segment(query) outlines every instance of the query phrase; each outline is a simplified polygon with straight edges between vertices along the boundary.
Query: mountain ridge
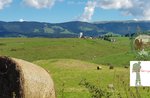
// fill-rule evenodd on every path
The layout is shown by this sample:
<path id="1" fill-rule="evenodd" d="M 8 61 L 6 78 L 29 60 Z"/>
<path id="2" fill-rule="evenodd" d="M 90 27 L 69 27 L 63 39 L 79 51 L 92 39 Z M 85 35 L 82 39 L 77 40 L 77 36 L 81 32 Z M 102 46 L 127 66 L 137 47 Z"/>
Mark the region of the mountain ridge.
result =
<path id="1" fill-rule="evenodd" d="M 150 21 L 140 21 L 128 20 L 126 21 L 114 21 L 88 22 L 74 21 L 59 23 L 49 23 L 45 22 L 27 21 L 20 22 L 18 21 L 12 21 L 10 22 L 0 21 L 0 37 L 47 37 L 54 38 L 73 37 L 78 37 L 81 31 L 86 36 L 98 37 L 99 36 L 107 33 L 110 32 L 117 34 L 123 35 L 127 35 L 138 32 L 138 31 L 145 32 L 149 32 L 150 30 Z"/>

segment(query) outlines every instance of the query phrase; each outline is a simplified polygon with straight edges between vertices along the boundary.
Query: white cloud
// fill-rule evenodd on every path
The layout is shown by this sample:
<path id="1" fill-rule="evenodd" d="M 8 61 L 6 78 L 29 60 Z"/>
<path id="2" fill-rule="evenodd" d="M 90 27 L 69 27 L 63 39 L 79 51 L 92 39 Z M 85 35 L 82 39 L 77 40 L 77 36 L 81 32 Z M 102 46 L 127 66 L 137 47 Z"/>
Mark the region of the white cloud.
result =
<path id="1" fill-rule="evenodd" d="M 91 7 L 92 6 L 89 7 L 89 6 L 88 2 L 85 8 L 93 8 L 92 12 L 90 13 L 90 10 L 89 12 L 85 10 L 84 11 L 83 15 L 81 16 L 82 20 L 87 20 L 88 22 L 91 18 L 92 19 L 93 14 L 92 13 L 94 13 L 95 9 L 95 8 L 99 8 L 107 10 L 114 9 L 114 10 L 118 10 L 122 13 L 123 13 L 122 15 L 130 16 L 129 15 L 133 16 L 138 20 L 150 20 L 150 1 L 148 0 L 97 0 L 93 1 L 87 1 L 93 6 Z M 90 17 L 85 17 L 88 16 Z"/>
<path id="2" fill-rule="evenodd" d="M 45 8 L 49 8 L 53 6 L 55 2 L 55 0 L 23 0 L 23 2 L 27 5 L 38 9 Z"/>
<path id="3" fill-rule="evenodd" d="M 129 15 L 135 16 L 135 18 L 143 18 L 149 16 L 143 13 L 146 11 L 146 13 L 149 8 L 145 6 L 148 5 L 146 4 L 150 5 L 150 3 L 147 3 L 146 0 L 110 0 L 112 1 L 104 0 L 97 0 L 97 7 L 104 9 L 108 9 L 107 10 L 111 9 L 115 9 L 121 11 L 123 14 L 124 15 L 128 16 Z"/>
<path id="4" fill-rule="evenodd" d="M 24 22 L 26 20 L 23 19 L 19 19 L 19 22 Z"/>
<path id="5" fill-rule="evenodd" d="M 132 20 L 137 21 L 139 20 L 135 18 Z"/>
<path id="6" fill-rule="evenodd" d="M 0 10 L 9 5 L 12 1 L 13 0 L 0 0 Z"/>
<path id="7" fill-rule="evenodd" d="M 99 7 L 105 9 L 118 9 L 125 8 L 129 8 L 133 6 L 131 0 L 96 0 L 97 2 L 97 7 Z"/>
<path id="8" fill-rule="evenodd" d="M 88 1 L 86 7 L 84 8 L 84 12 L 79 18 L 80 21 L 90 21 L 94 13 L 96 5 L 96 2 Z"/>

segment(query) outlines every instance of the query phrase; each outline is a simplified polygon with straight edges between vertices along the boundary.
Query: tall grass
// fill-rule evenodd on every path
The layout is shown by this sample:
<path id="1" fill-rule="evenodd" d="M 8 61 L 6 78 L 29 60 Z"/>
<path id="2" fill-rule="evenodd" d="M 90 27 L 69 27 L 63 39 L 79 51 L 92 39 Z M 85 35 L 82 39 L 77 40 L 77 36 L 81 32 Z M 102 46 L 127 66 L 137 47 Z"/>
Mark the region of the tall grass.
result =
<path id="1" fill-rule="evenodd" d="M 114 69 L 109 70 L 109 66 L 104 66 L 86 62 L 76 60 L 66 59 L 56 59 L 54 60 L 42 60 L 34 62 L 35 63 L 41 66 L 47 70 L 49 71 L 53 78 L 55 83 L 57 95 L 57 98 L 63 98 L 61 97 L 68 98 L 149 98 L 150 96 L 150 88 L 146 87 L 137 87 L 139 88 L 129 86 L 129 69 L 126 68 L 114 67 Z M 102 70 L 97 70 L 97 66 L 101 66 L 102 68 Z M 109 88 L 108 85 L 111 84 L 114 86 L 111 88 Z"/>

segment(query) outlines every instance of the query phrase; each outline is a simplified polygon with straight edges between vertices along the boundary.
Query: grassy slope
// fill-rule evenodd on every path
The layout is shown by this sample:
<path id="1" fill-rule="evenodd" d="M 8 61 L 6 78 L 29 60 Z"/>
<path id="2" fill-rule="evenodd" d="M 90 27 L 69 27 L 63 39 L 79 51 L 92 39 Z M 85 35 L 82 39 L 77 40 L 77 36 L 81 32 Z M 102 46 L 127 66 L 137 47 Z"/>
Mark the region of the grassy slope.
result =
<path id="1" fill-rule="evenodd" d="M 34 63 L 39 65 L 46 69 L 51 75 L 53 77 L 57 94 L 57 98 L 91 98 L 91 95 L 85 87 L 79 85 L 80 81 L 83 79 L 87 79 L 90 83 L 95 85 L 101 88 L 106 91 L 106 90 L 109 91 L 111 90 L 107 88 L 108 84 L 113 84 L 115 89 L 114 94 L 111 98 L 121 98 L 117 96 L 119 92 L 123 98 L 127 98 L 126 96 L 126 89 L 127 91 L 127 96 L 129 96 L 128 98 L 140 98 L 138 97 L 131 97 L 130 95 L 131 91 L 137 96 L 136 91 L 135 93 L 135 88 L 130 88 L 129 86 L 129 69 L 122 68 L 118 67 L 113 69 L 115 70 L 110 70 L 108 66 L 99 65 L 82 61 L 70 59 L 52 59 L 50 60 L 41 60 L 33 62 Z M 140 91 L 141 98 L 149 98 L 149 88 L 139 88 L 139 93 Z M 98 66 L 102 66 L 102 70 L 96 70 L 97 65 Z M 124 85 L 123 83 L 124 80 Z M 64 83 L 64 87 L 63 85 Z"/>
<path id="2" fill-rule="evenodd" d="M 117 66 L 120 66 L 129 64 L 129 61 L 134 59 L 133 55 L 130 50 L 130 41 L 126 38 L 117 38 L 117 42 L 113 43 L 97 39 L 92 39 L 94 40 L 88 39 L 56 39 L 34 38 L 1 38 L 0 41 L 0 55 L 4 55 L 11 56 L 33 62 L 43 67 L 50 72 L 54 80 L 56 86 L 57 94 L 58 98 L 62 98 L 62 94 L 61 92 L 63 88 L 64 88 L 64 98 L 90 98 L 90 94 L 88 92 L 85 88 L 78 85 L 81 80 L 81 79 L 85 78 L 93 84 L 100 86 L 104 88 L 110 83 L 116 83 L 114 84 L 117 89 L 117 91 L 120 91 L 123 95 L 123 97 L 125 93 L 123 89 L 121 84 L 117 82 L 122 80 L 122 79 L 126 81 L 126 82 L 128 86 L 129 80 L 129 70 L 115 67 L 115 70 L 108 70 L 108 66 L 103 66 L 103 70 L 99 71 L 95 69 L 97 65 L 92 63 L 103 64 L 104 65 L 110 63 L 111 63 Z M 141 94 L 142 92 L 144 96 L 148 94 L 144 94 L 146 91 L 141 90 Z M 123 78 L 116 78 L 117 74 L 118 75 Z M 91 63 L 88 63 L 84 61 L 93 62 Z M 62 85 L 64 82 L 64 87 Z M 72 59 L 76 59 L 77 60 L 72 60 Z"/>
<path id="3" fill-rule="evenodd" d="M 90 94 L 88 92 L 84 87 L 80 86 L 79 85 L 80 81 L 85 78 L 89 81 L 93 83 L 99 82 L 102 83 L 102 87 L 103 85 L 105 87 L 108 83 L 112 83 L 113 81 L 114 74 L 111 73 L 114 73 L 114 70 L 110 71 L 112 72 L 108 72 L 108 66 L 103 66 L 103 70 L 100 71 L 96 70 L 96 66 L 98 66 L 98 65 L 81 61 L 69 59 L 54 59 L 52 60 L 45 60 L 35 61 L 34 63 L 39 65 L 43 67 L 50 72 L 52 77 L 53 77 L 55 84 L 57 92 L 57 97 L 60 98 L 62 97 L 62 89 L 64 88 L 64 98 L 90 98 Z M 61 85 L 63 85 L 64 82 L 64 87 Z M 100 82 L 101 80 L 104 82 Z M 105 75 L 105 77 L 102 76 Z"/>
<path id="4" fill-rule="evenodd" d="M 129 42 L 128 38 L 117 38 L 117 42 L 113 43 L 110 43 L 110 42 L 98 39 L 92 39 L 94 40 L 88 39 L 55 39 L 35 38 L 9 38 L 3 39 L 4 38 L 0 39 L 0 55 L 4 55 L 11 56 L 18 58 L 24 59 L 30 61 L 40 60 L 47 59 L 72 59 L 85 60 L 83 61 L 93 62 L 99 64 L 106 64 L 111 63 L 114 65 L 126 65 L 130 62 L 129 61 L 133 59 L 133 55 L 130 52 L 130 40 Z"/>

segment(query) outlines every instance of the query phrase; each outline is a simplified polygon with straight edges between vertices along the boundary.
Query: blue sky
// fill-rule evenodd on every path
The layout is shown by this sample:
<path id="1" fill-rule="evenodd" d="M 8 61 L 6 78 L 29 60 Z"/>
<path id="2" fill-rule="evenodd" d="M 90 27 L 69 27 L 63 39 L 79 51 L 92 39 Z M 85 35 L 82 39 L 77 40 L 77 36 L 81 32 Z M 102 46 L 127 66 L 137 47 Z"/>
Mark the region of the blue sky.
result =
<path id="1" fill-rule="evenodd" d="M 150 12 L 149 5 L 150 7 L 150 1 L 148 0 L 0 0 L 0 20 L 3 21 L 30 21 L 36 21 L 43 22 L 56 23 L 72 21 L 76 21 L 76 20 L 89 22 L 102 21 L 122 20 L 149 20 Z"/>

